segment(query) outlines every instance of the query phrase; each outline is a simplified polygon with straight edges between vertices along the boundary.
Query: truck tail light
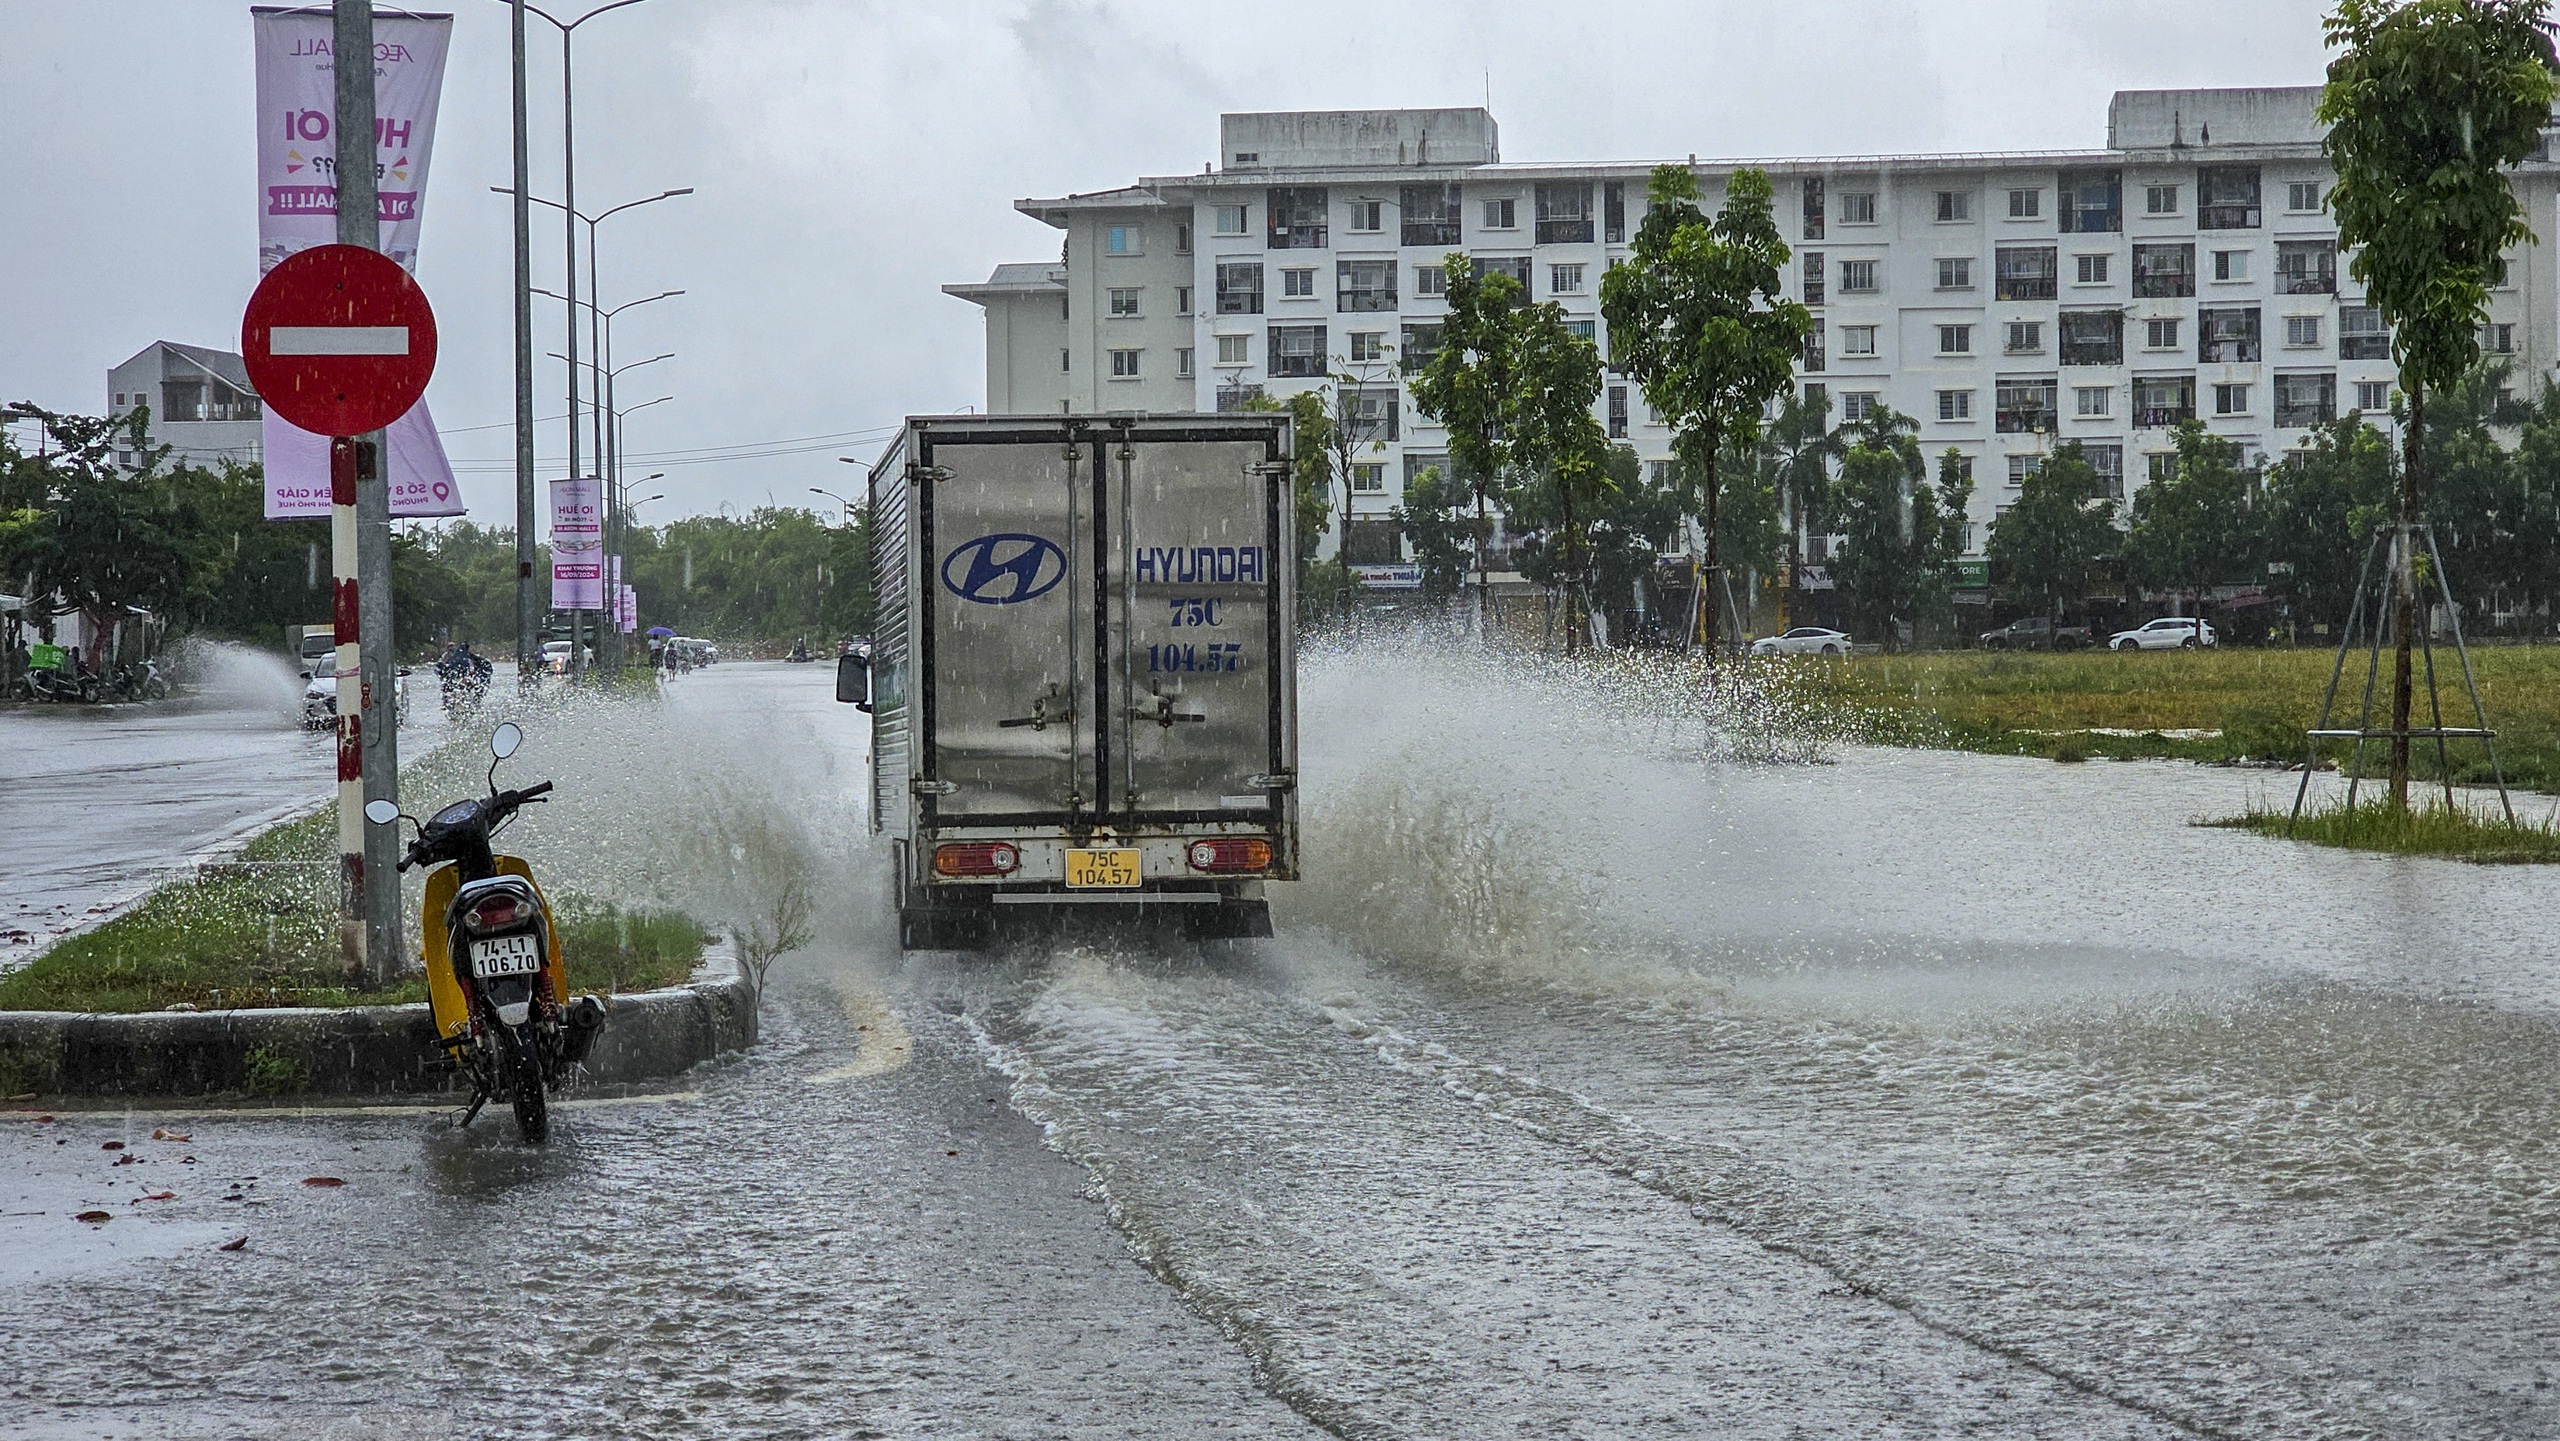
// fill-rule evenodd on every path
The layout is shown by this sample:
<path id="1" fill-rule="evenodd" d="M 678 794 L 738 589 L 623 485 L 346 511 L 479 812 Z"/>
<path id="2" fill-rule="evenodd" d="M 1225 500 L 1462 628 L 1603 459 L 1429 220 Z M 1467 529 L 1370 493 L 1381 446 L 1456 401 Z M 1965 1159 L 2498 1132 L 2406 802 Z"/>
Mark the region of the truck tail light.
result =
<path id="1" fill-rule="evenodd" d="M 972 842 L 939 845 L 935 853 L 935 868 L 940 875 L 955 877 L 1002 876 L 1012 874 L 1019 866 L 1019 853 L 1013 845 L 1000 842 Z"/>
<path id="2" fill-rule="evenodd" d="M 523 904 L 518 897 L 501 893 L 481 899 L 464 914 L 466 929 L 479 932 L 490 932 L 514 925 L 530 917 L 531 908 Z"/>
<path id="3" fill-rule="evenodd" d="M 1270 842 L 1261 838 L 1220 838 L 1195 841 L 1188 848 L 1188 862 L 1193 869 L 1206 872 L 1248 872 L 1266 870 L 1271 862 L 1272 851 Z"/>

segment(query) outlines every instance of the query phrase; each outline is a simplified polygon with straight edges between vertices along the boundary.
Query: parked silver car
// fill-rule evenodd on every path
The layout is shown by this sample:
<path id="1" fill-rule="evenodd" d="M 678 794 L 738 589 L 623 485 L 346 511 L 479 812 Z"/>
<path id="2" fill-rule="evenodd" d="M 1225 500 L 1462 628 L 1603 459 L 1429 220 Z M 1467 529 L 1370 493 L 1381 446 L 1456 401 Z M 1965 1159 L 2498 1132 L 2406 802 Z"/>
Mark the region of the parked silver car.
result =
<path id="1" fill-rule="evenodd" d="M 2108 641 L 2109 648 L 2118 651 L 2158 649 L 2212 647 L 2217 643 L 2217 634 L 2210 623 L 2194 617 L 2161 617 L 2134 629 L 2116 633 Z"/>
<path id="2" fill-rule="evenodd" d="M 1852 648 L 1851 638 L 1845 633 L 1821 627 L 1799 626 L 1776 636 L 1764 637 L 1754 641 L 1751 648 L 1753 655 L 1815 654 L 1845 657 Z"/>

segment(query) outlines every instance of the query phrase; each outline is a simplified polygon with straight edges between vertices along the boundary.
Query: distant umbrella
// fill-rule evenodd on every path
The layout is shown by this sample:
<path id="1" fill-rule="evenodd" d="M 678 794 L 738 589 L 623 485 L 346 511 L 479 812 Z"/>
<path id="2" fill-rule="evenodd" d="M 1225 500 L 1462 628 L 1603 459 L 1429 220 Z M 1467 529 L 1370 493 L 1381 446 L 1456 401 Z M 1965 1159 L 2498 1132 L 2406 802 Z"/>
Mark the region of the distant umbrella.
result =
<path id="1" fill-rule="evenodd" d="M 675 634 L 671 628 L 660 626 L 649 628 L 646 633 L 650 638 L 671 638 Z"/>

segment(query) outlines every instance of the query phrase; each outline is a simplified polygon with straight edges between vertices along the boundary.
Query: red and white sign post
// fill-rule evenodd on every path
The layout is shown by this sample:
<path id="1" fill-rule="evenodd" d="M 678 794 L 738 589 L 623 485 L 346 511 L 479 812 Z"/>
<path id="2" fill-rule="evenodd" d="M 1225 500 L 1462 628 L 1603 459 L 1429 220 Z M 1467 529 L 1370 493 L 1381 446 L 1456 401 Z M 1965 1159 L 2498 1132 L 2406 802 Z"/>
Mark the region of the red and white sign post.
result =
<path id="1" fill-rule="evenodd" d="M 388 883 L 389 901 L 367 896 L 363 808 L 368 797 L 397 798 L 397 715 L 387 571 L 374 578 L 380 593 L 368 608 L 358 580 L 360 486 L 385 484 L 377 442 L 367 439 L 407 413 L 421 398 L 434 368 L 437 340 L 432 311 L 415 281 L 392 259 L 359 245 L 329 245 L 302 250 L 268 272 L 250 299 L 243 322 L 242 351 L 249 377 L 265 406 L 296 426 L 330 437 L 334 626 L 337 645 L 339 818 L 347 951 L 377 984 L 397 972 L 397 885 Z M 365 654 L 363 617 L 368 609 L 378 617 L 372 657 Z M 365 731 L 366 715 L 375 716 L 376 734 Z M 387 498 L 376 510 L 387 528 Z"/>

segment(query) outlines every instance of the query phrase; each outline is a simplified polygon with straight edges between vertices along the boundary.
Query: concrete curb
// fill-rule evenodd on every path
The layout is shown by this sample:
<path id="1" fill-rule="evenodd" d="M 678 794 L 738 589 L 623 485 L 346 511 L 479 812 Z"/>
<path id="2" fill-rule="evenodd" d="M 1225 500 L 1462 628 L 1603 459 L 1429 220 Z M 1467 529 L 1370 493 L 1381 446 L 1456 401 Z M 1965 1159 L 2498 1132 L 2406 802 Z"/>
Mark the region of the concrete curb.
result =
<path id="1" fill-rule="evenodd" d="M 0 1011 L 0 1092 L 66 1098 L 163 1098 L 230 1094 L 277 1098 L 447 1094 L 459 1091 L 458 1077 L 439 1062 L 427 1005 L 416 1003 L 377 1007 L 260 1009 L 115 1015 Z M 714 945 L 686 985 L 608 998 L 608 1021 L 585 1062 L 585 1083 L 610 1086 L 662 1079 L 754 1044 L 759 1030 L 753 995 L 729 941 Z"/>

